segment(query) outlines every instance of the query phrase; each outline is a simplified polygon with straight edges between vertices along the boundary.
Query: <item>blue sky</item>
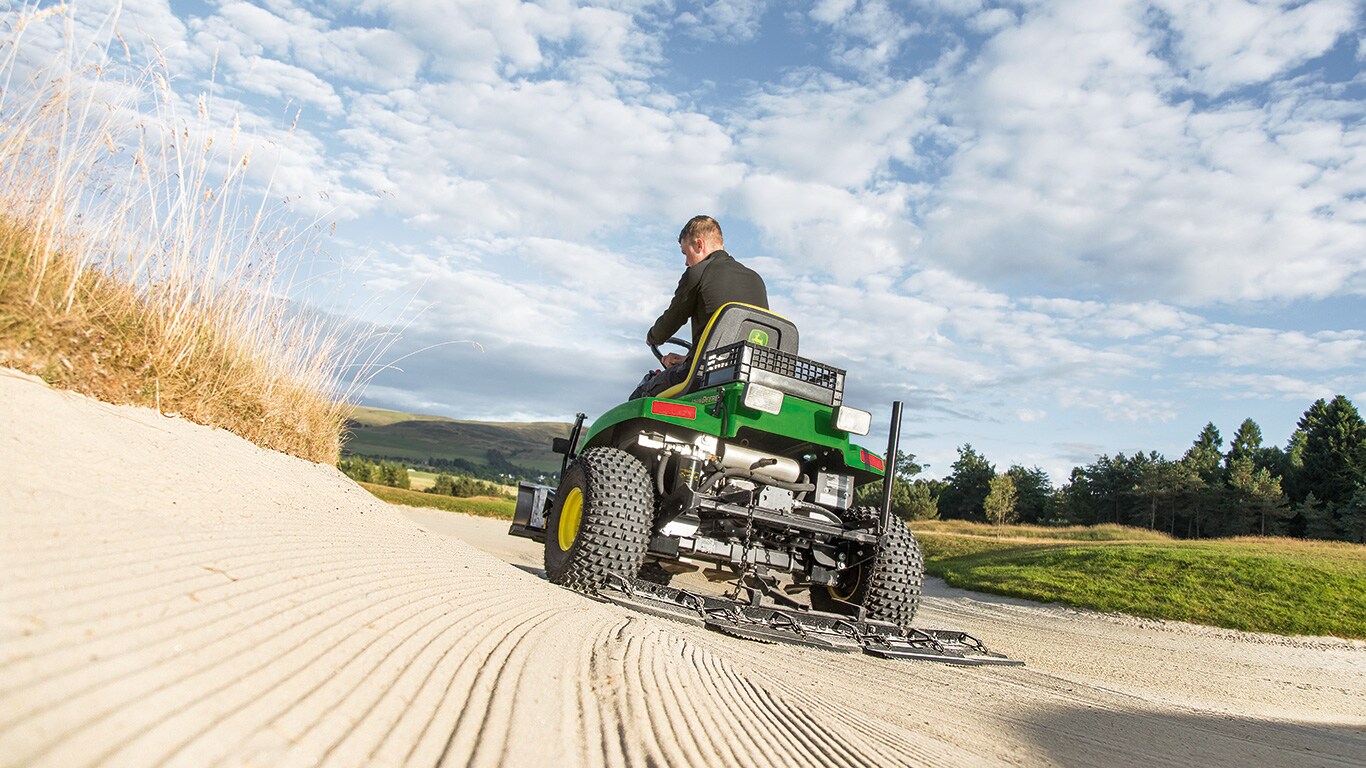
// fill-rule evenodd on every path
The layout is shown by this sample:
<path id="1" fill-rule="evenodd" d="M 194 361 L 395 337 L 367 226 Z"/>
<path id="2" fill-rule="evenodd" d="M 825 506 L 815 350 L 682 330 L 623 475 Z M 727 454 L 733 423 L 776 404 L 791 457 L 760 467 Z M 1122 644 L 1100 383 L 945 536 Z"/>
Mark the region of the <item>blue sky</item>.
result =
<path id="1" fill-rule="evenodd" d="M 329 229 L 323 260 L 338 275 L 303 298 L 403 332 L 391 357 L 426 348 L 370 381 L 365 404 L 477 420 L 566 420 L 581 410 L 593 415 L 620 401 L 654 360 L 639 339 L 667 302 L 683 263 L 674 238 L 683 221 L 699 212 L 719 218 L 731 253 L 766 276 L 773 308 L 799 324 L 804 354 L 849 370 L 847 399 L 885 421 L 893 398 L 907 402 L 903 443 L 941 477 L 968 441 L 999 467 L 1040 465 L 1057 479 L 1099 454 L 1154 449 L 1176 458 L 1209 420 L 1230 436 L 1244 417 L 1257 419 L 1268 442 L 1282 444 L 1312 400 L 1341 393 L 1366 406 L 1366 36 L 1360 3 L 1211 0 L 980 2 L 976 0 L 769 2 L 364 0 L 360 2 L 123 2 L 118 27 L 133 49 L 155 39 L 187 104 L 209 92 L 213 112 L 260 143 L 259 182 Z M 78 3 L 78 30 L 98 28 L 111 4 Z"/>

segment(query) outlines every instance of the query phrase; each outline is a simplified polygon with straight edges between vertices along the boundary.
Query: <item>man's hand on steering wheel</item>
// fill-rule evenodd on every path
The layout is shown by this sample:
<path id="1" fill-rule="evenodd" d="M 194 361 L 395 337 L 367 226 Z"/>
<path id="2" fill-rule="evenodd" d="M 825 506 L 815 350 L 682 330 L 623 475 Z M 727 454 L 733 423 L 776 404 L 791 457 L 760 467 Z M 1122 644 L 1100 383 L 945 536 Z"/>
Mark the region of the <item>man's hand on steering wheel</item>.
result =
<path id="1" fill-rule="evenodd" d="M 686 355 L 682 355 L 675 353 L 662 353 L 657 345 L 649 342 L 647 337 L 647 343 L 654 354 L 664 368 L 670 368 L 683 362 L 687 359 Z M 684 349 L 691 350 L 691 343 L 682 339 L 676 337 L 672 337 L 663 343 L 668 344 L 674 344 L 683 347 Z"/>

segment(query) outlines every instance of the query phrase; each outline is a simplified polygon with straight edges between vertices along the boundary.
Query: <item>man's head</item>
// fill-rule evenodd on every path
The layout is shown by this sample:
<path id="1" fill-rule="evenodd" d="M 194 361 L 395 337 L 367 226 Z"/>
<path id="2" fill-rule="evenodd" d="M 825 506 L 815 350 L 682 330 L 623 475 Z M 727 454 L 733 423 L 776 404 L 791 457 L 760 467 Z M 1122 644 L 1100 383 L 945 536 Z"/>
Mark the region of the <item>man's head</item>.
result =
<path id="1" fill-rule="evenodd" d="M 689 267 L 701 262 L 709 254 L 724 247 L 722 232 L 717 221 L 709 216 L 699 215 L 689 220 L 680 233 L 679 242 L 681 250 Z"/>

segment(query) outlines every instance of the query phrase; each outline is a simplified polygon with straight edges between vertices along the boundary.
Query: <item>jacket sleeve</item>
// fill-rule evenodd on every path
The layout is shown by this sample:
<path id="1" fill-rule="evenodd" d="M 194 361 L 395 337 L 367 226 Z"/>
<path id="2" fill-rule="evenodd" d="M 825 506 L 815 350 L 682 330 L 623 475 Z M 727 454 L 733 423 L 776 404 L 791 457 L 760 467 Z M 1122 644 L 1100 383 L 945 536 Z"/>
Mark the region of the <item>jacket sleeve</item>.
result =
<path id="1" fill-rule="evenodd" d="M 662 343 L 672 336 L 691 318 L 693 305 L 696 303 L 697 281 L 694 274 L 695 269 L 686 269 L 681 277 L 670 305 L 656 321 L 647 335 L 648 342 L 657 345 Z"/>

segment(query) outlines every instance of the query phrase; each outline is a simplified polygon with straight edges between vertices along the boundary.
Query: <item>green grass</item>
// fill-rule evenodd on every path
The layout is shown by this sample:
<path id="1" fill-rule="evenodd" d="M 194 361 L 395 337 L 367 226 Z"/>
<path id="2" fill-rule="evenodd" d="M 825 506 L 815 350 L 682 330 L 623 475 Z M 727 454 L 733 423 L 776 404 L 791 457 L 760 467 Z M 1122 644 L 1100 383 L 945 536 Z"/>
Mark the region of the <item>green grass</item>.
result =
<path id="1" fill-rule="evenodd" d="M 1173 541 L 1172 537 L 1162 532 L 1111 524 L 1087 526 L 1052 527 L 1032 525 L 987 526 L 980 523 L 958 520 L 929 520 L 915 522 L 912 527 L 918 534 L 922 532 L 945 533 L 984 537 L 1038 539 L 1054 539 L 1078 541 Z"/>
<path id="2" fill-rule="evenodd" d="M 362 482 L 358 484 L 380 499 L 389 503 L 415 507 L 429 508 L 452 512 L 457 512 L 476 516 L 511 520 L 515 507 L 515 500 L 486 497 L 471 497 L 465 498 L 425 493 Z"/>
<path id="3" fill-rule="evenodd" d="M 1117 529 L 1090 537 L 1080 529 L 1060 529 L 1054 538 L 979 525 L 934 523 L 913 525 L 926 556 L 927 571 L 957 587 L 1096 610 L 1260 632 L 1366 638 L 1366 546 L 1285 539 L 1242 539 L 1189 542 L 1172 540 L 1137 529 Z"/>

